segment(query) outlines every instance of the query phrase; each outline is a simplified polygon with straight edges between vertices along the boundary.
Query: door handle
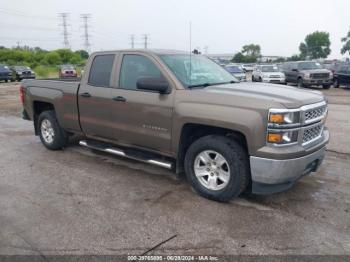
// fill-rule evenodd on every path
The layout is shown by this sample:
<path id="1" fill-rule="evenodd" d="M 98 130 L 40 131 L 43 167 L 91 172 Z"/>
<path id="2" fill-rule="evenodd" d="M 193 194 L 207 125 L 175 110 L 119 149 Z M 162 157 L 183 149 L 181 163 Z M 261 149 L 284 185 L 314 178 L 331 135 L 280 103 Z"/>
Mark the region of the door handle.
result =
<path id="1" fill-rule="evenodd" d="M 126 102 L 126 98 L 125 98 L 121 96 L 119 96 L 111 98 L 115 101 L 124 102 Z"/>
<path id="2" fill-rule="evenodd" d="M 91 94 L 87 92 L 83 93 L 80 95 L 83 97 L 88 97 L 86 98 L 91 97 Z"/>

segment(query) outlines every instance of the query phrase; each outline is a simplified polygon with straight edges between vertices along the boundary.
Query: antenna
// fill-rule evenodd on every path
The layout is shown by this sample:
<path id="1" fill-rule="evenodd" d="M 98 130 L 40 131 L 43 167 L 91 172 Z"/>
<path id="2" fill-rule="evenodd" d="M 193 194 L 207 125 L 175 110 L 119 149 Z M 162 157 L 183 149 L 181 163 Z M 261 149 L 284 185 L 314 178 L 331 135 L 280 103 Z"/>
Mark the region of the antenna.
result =
<path id="1" fill-rule="evenodd" d="M 191 39 L 192 35 L 191 30 L 192 24 L 190 20 L 189 25 L 189 45 L 190 51 L 189 49 L 190 53 L 190 63 L 189 78 L 189 82 L 191 85 L 191 69 L 192 67 L 191 62 L 192 58 L 191 60 L 192 52 L 192 46 Z"/>

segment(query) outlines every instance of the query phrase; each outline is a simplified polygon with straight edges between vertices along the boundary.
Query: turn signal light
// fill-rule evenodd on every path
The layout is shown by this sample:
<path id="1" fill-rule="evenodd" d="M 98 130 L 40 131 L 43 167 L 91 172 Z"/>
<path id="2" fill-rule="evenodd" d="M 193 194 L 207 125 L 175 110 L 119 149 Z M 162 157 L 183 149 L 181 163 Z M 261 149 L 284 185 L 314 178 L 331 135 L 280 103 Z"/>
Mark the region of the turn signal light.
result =
<path id="1" fill-rule="evenodd" d="M 282 138 L 283 138 L 282 134 L 278 133 L 269 133 L 268 136 L 268 142 L 271 143 L 278 143 L 282 142 Z"/>
<path id="2" fill-rule="evenodd" d="M 284 123 L 284 115 L 282 114 L 270 114 L 269 122 L 272 123 Z"/>

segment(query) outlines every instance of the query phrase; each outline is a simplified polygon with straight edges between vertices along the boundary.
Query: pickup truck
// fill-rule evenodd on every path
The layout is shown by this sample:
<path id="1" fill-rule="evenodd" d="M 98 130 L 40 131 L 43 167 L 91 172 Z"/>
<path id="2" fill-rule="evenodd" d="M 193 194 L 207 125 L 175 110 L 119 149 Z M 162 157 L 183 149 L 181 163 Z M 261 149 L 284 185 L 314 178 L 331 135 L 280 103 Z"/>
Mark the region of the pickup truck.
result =
<path id="1" fill-rule="evenodd" d="M 239 83 L 230 73 L 206 57 L 177 51 L 153 50 L 131 50 L 94 52 L 88 60 L 81 81 L 47 80 L 25 80 L 21 82 L 20 95 L 23 105 L 23 118 L 34 121 L 35 134 L 39 136 L 44 146 L 52 150 L 65 148 L 71 135 L 80 135 L 82 139 L 79 144 L 85 147 L 106 152 L 114 155 L 138 160 L 172 170 L 178 174 L 185 174 L 192 187 L 202 196 L 219 201 L 228 201 L 246 191 L 258 194 L 266 194 L 283 191 L 289 188 L 303 176 L 317 170 L 325 156 L 325 147 L 329 139 L 329 133 L 324 124 L 327 114 L 327 102 L 321 92 L 281 86 L 265 83 Z"/>

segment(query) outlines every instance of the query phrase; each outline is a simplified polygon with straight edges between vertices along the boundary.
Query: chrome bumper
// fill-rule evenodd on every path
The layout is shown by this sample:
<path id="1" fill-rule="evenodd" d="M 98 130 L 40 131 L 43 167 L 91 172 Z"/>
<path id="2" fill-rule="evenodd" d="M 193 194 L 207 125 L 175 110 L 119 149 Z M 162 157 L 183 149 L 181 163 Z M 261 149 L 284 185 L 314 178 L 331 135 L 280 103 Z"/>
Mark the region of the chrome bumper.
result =
<path id="1" fill-rule="evenodd" d="M 270 159 L 251 156 L 250 159 L 251 173 L 252 181 L 254 182 L 266 184 L 281 184 L 295 181 L 302 176 L 308 174 L 308 173 L 317 171 L 318 168 L 322 162 L 325 154 L 326 146 L 317 151 L 303 157 L 293 159 L 281 160 Z"/>

